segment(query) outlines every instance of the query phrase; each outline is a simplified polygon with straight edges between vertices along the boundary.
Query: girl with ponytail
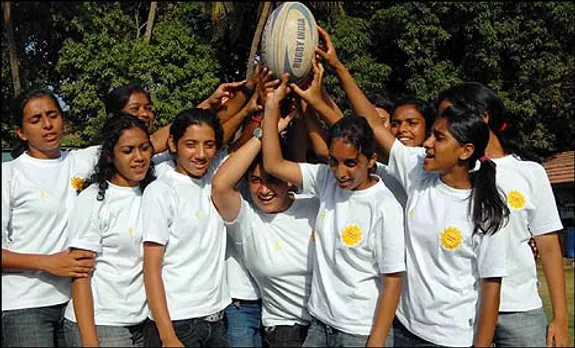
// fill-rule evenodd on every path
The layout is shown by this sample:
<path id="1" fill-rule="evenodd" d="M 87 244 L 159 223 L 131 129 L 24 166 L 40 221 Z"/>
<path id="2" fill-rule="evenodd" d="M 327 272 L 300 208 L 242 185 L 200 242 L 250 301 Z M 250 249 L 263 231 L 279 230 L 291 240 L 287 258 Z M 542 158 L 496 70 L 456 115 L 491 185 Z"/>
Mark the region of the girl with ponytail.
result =
<path id="1" fill-rule="evenodd" d="M 479 82 L 465 82 L 443 91 L 438 98 L 439 113 L 454 106 L 460 107 L 464 105 L 472 109 L 489 128 L 489 142 L 487 146 L 487 154 L 497 166 L 496 181 L 507 197 L 507 203 L 510 209 L 510 229 L 511 235 L 507 257 L 509 275 L 502 280 L 500 311 L 495 332 L 494 343 L 499 347 L 530 346 L 540 347 L 549 346 L 565 346 L 569 345 L 567 308 L 561 247 L 559 243 L 558 232 L 563 229 L 550 183 L 545 170 L 540 164 L 531 160 L 534 156 L 521 147 L 514 132 L 514 127 L 500 99 L 494 91 Z M 548 326 L 538 290 L 538 282 L 535 262 L 529 242 L 533 238 L 535 240 L 549 291 L 553 310 L 553 317 Z"/>
<path id="2" fill-rule="evenodd" d="M 501 280 L 506 274 L 507 229 L 506 222 L 509 211 L 495 185 L 495 165 L 484 154 L 490 137 L 488 127 L 472 110 L 456 107 L 446 110 L 433 124 L 430 135 L 421 147 L 406 147 L 381 125 L 377 112 L 348 71 L 338 59 L 330 39 L 323 33 L 326 50 L 316 50 L 335 71 L 355 114 L 366 118 L 373 130 L 378 146 L 378 157 L 388 164 L 388 172 L 398 180 L 407 192 L 405 223 L 406 269 L 399 304 L 393 326 L 393 346 L 490 346 L 498 316 Z"/>

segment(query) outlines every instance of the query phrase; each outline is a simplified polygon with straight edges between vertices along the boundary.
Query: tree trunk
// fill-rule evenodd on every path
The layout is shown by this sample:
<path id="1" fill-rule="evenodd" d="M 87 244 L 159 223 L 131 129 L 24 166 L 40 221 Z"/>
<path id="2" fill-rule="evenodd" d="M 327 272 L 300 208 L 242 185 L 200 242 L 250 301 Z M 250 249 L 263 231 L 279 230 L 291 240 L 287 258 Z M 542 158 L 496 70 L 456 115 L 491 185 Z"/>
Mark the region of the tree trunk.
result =
<path id="1" fill-rule="evenodd" d="M 268 17 L 271 12 L 272 6 L 272 2 L 265 2 L 260 16 L 252 42 L 250 50 L 250 54 L 248 60 L 248 66 L 246 74 L 246 80 L 250 78 L 253 73 L 255 67 L 254 64 L 254 60 L 257 49 L 261 39 L 262 33 Z"/>
<path id="2" fill-rule="evenodd" d="M 11 1 L 2 2 L 4 20 L 6 31 L 8 43 L 9 57 L 14 93 L 15 96 L 19 94 L 21 90 L 21 85 L 20 81 L 18 61 L 15 40 L 11 17 Z"/>
<path id="3" fill-rule="evenodd" d="M 144 38 L 144 42 L 148 43 L 150 42 L 153 25 L 154 23 L 157 6 L 157 1 L 152 1 L 150 7 L 148 18 L 146 26 L 146 30 Z"/>

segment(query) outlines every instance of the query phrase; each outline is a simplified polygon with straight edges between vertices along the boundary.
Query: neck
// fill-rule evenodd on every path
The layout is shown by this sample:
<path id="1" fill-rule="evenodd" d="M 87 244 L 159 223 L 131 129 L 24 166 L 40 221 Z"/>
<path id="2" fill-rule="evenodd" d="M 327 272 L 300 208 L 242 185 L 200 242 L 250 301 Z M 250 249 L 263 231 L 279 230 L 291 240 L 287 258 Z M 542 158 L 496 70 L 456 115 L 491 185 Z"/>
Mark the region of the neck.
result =
<path id="1" fill-rule="evenodd" d="M 46 151 L 40 151 L 33 148 L 29 148 L 27 152 L 29 156 L 34 158 L 41 159 L 55 159 L 60 157 L 61 155 L 60 149 L 58 148 L 54 150 Z"/>
<path id="2" fill-rule="evenodd" d="M 503 148 L 498 138 L 494 133 L 494 132 L 490 130 L 489 135 L 489 141 L 485 151 L 486 155 L 491 158 L 500 158 L 506 156 L 507 154 Z"/>
<path id="3" fill-rule="evenodd" d="M 449 171 L 440 175 L 440 178 L 446 185 L 456 189 L 471 189 L 471 182 L 469 177 L 468 170 L 465 166 L 456 166 Z"/>

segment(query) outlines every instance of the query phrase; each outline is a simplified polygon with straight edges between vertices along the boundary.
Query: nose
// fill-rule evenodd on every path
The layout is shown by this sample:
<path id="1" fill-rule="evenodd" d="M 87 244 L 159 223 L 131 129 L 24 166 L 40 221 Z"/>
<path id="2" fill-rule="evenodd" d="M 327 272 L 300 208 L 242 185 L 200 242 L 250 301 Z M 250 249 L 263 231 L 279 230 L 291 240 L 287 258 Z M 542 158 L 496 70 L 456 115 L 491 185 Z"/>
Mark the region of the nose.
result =
<path id="1" fill-rule="evenodd" d="M 198 158 L 203 159 L 206 157 L 205 154 L 205 150 L 203 146 L 199 146 L 198 150 L 196 154 L 197 159 Z"/>
<path id="2" fill-rule="evenodd" d="M 432 137 L 431 136 L 429 137 L 423 142 L 422 146 L 427 149 L 431 148 L 433 143 Z"/>
<path id="3" fill-rule="evenodd" d="M 400 133 L 407 132 L 408 128 L 408 126 L 406 122 L 401 122 L 398 128 L 398 133 Z"/>
<path id="4" fill-rule="evenodd" d="M 42 124 L 43 128 L 48 129 L 49 129 L 53 128 L 53 124 L 51 118 L 47 116 L 43 116 L 42 119 Z"/>
<path id="5" fill-rule="evenodd" d="M 144 160 L 144 156 L 143 153 L 140 149 L 136 149 L 135 152 L 135 161 L 136 161 L 140 162 Z"/>
<path id="6" fill-rule="evenodd" d="M 346 176 L 347 172 L 344 166 L 340 164 L 335 169 L 334 173 L 337 179 L 338 178 L 343 178 Z"/>

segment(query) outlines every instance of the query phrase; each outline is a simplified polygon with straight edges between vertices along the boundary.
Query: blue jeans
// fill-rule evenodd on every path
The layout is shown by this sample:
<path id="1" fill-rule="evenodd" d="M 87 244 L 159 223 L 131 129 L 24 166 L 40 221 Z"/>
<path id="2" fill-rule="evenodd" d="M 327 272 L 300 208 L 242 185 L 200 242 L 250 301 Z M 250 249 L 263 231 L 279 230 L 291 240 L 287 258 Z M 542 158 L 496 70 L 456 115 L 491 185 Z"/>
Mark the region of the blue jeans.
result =
<path id="1" fill-rule="evenodd" d="M 499 315 L 494 337 L 494 342 L 497 347 L 546 347 L 547 325 L 547 320 L 543 308 L 522 312 L 500 312 Z"/>
<path id="2" fill-rule="evenodd" d="M 230 347 L 262 347 L 261 332 L 261 301 L 246 301 L 233 299 L 233 301 L 225 310 L 225 320 L 227 331 L 227 338 Z"/>
<path id="3" fill-rule="evenodd" d="M 414 334 L 410 331 L 395 317 L 392 327 L 393 335 L 393 346 L 396 347 L 442 347 L 442 346 L 432 343 Z"/>
<path id="4" fill-rule="evenodd" d="M 67 303 L 52 306 L 2 311 L 2 347 L 66 347 L 63 331 L 63 314 Z"/>
<path id="5" fill-rule="evenodd" d="M 223 319 L 213 322 L 209 322 L 199 318 L 188 319 L 172 321 L 173 326 L 177 337 L 185 347 L 228 347 L 225 324 Z M 154 321 L 150 320 L 144 325 L 144 347 L 162 347 L 161 341 L 157 327 Z"/>
<path id="6" fill-rule="evenodd" d="M 323 323 L 313 317 L 307 335 L 302 347 L 365 347 L 367 343 L 369 336 L 365 335 L 356 335 L 343 332 Z M 386 342 L 386 346 L 391 343 L 389 337 Z"/>
<path id="7" fill-rule="evenodd" d="M 96 325 L 97 335 L 100 347 L 143 347 L 143 330 L 144 322 L 140 324 L 129 326 L 118 326 Z M 82 347 L 82 341 L 79 329 L 76 323 L 69 320 L 65 319 L 64 324 L 64 331 L 66 342 L 69 347 Z"/>

